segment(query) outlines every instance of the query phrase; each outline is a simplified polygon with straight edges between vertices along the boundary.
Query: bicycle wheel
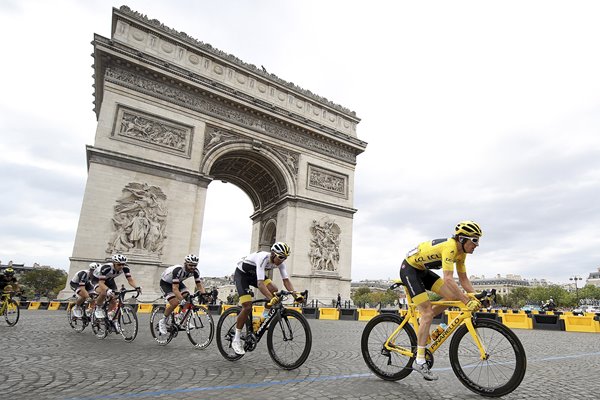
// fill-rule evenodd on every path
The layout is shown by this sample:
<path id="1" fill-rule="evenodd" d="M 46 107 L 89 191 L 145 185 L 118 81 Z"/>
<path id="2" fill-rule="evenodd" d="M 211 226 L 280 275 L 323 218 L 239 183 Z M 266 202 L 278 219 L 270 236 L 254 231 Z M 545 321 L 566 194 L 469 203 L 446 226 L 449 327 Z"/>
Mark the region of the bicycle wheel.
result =
<path id="1" fill-rule="evenodd" d="M 241 311 L 241 307 L 232 307 L 222 313 L 217 324 L 216 334 L 217 346 L 222 356 L 228 360 L 233 361 L 240 359 L 243 355 L 236 354 L 231 345 L 235 334 L 236 324 L 238 315 Z M 242 337 L 245 337 L 246 333 L 246 324 L 242 329 Z"/>
<path id="2" fill-rule="evenodd" d="M 203 306 L 199 306 L 196 310 L 192 310 L 187 320 L 187 324 L 186 331 L 189 339 L 196 349 L 204 349 L 209 346 L 213 339 L 214 335 L 214 321 L 208 310 Z"/>
<path id="3" fill-rule="evenodd" d="M 292 370 L 301 366 L 309 356 L 312 344 L 312 333 L 308 322 L 304 316 L 298 311 L 285 308 L 281 310 L 281 314 L 275 316 L 271 322 L 267 334 L 267 347 L 272 360 L 283 369 Z"/>
<path id="4" fill-rule="evenodd" d="M 80 333 L 86 328 L 87 324 L 84 320 L 85 316 L 81 318 L 77 317 L 74 316 L 72 310 L 73 306 L 72 305 L 68 307 L 67 314 L 68 321 L 72 329 L 77 332 Z"/>
<path id="5" fill-rule="evenodd" d="M 13 326 L 17 324 L 20 315 L 19 306 L 17 302 L 13 299 L 8 299 L 5 305 L 4 315 L 6 321 L 9 326 Z"/>
<path id="6" fill-rule="evenodd" d="M 108 328 L 106 324 L 106 319 L 104 318 L 96 318 L 95 314 L 92 311 L 92 317 L 91 324 L 92 330 L 94 334 L 98 339 L 102 339 L 106 338 L 109 332 Z"/>
<path id="7" fill-rule="evenodd" d="M 127 342 L 131 342 L 136 338 L 138 331 L 138 321 L 137 316 L 132 307 L 127 305 L 122 306 L 120 311 L 118 320 L 120 333 Z"/>
<path id="8" fill-rule="evenodd" d="M 364 359 L 368 367 L 379 377 L 385 380 L 394 381 L 402 379 L 409 375 L 413 371 L 412 367 L 415 357 L 404 356 L 394 351 L 387 350 L 384 345 L 388 339 L 394 332 L 402 322 L 402 317 L 394 314 L 382 314 L 373 318 L 368 322 L 363 331 L 361 341 L 361 351 Z M 411 349 L 414 355 L 416 354 L 417 344 L 417 337 L 411 325 L 407 323 L 394 339 L 393 344 L 404 349 Z"/>
<path id="9" fill-rule="evenodd" d="M 159 345 L 165 345 L 169 343 L 172 339 L 174 337 L 172 332 L 169 332 L 165 335 L 161 334 L 159 328 L 159 321 L 164 317 L 165 306 L 158 306 L 153 309 L 150 320 L 150 330 L 152 336 Z"/>
<path id="10" fill-rule="evenodd" d="M 454 334 L 449 347 L 449 356 L 452 368 L 454 372 L 463 385 L 475 393 L 489 397 L 498 397 L 506 395 L 516 389 L 523 379 L 526 369 L 526 355 L 523 347 L 519 339 L 509 328 L 494 320 L 481 318 L 473 321 L 480 341 L 486 351 L 486 359 L 482 360 L 477 346 L 465 325 L 461 326 Z"/>

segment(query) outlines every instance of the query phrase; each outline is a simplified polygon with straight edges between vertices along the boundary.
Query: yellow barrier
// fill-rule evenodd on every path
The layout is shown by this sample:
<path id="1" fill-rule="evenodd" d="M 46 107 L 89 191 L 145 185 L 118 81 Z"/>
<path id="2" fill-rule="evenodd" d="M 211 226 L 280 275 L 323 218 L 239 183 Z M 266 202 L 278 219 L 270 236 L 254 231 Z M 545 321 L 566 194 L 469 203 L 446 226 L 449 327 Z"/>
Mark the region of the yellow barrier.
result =
<path id="1" fill-rule="evenodd" d="M 228 309 L 232 307 L 238 306 L 236 305 L 226 304 L 222 304 L 221 309 L 221 313 L 223 313 Z"/>
<path id="2" fill-rule="evenodd" d="M 153 309 L 153 304 L 143 304 L 139 303 L 137 312 L 140 313 L 151 313 Z"/>
<path id="3" fill-rule="evenodd" d="M 523 329 L 533 329 L 533 322 L 531 318 L 527 314 L 523 313 L 512 313 L 510 314 L 504 314 L 502 317 L 502 323 L 510 328 Z"/>
<path id="4" fill-rule="evenodd" d="M 575 332 L 585 332 L 600 333 L 600 322 L 595 320 L 593 314 L 589 315 L 565 315 L 561 317 L 565 322 L 565 330 Z"/>
<path id="5" fill-rule="evenodd" d="M 48 310 L 58 310 L 61 304 L 60 302 L 50 302 L 49 305 Z"/>
<path id="6" fill-rule="evenodd" d="M 359 308 L 358 311 L 358 320 L 361 321 L 368 321 L 379 314 L 379 312 L 375 309 L 365 309 Z"/>
<path id="7" fill-rule="evenodd" d="M 252 314 L 255 315 L 261 315 L 264 311 L 265 307 L 263 306 L 254 305 L 252 308 Z"/>
<path id="8" fill-rule="evenodd" d="M 30 302 L 28 308 L 28 310 L 38 310 L 41 304 L 40 302 Z"/>
<path id="9" fill-rule="evenodd" d="M 319 319 L 328 320 L 338 320 L 339 318 L 339 310 L 336 308 L 319 308 Z"/>

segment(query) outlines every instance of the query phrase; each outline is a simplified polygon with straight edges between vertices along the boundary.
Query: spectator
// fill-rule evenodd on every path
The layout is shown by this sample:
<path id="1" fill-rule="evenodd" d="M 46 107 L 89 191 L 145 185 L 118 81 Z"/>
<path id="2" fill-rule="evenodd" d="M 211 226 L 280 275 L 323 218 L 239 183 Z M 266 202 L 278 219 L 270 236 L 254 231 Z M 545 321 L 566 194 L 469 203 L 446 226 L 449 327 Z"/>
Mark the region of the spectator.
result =
<path id="1" fill-rule="evenodd" d="M 340 307 L 341 309 L 341 296 L 339 292 L 337 296 L 337 301 L 335 307 L 339 309 Z"/>

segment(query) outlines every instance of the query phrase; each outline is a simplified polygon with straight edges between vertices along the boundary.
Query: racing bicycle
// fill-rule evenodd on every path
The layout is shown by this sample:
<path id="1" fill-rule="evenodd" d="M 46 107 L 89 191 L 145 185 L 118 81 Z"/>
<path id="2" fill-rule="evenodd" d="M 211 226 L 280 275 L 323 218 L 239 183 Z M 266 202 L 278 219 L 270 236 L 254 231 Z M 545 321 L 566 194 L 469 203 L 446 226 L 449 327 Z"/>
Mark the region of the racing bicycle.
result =
<path id="1" fill-rule="evenodd" d="M 158 327 L 160 319 L 164 317 L 165 306 L 160 306 L 153 309 L 150 321 L 150 326 L 151 334 L 158 344 L 162 345 L 166 345 L 182 331 L 186 331 L 189 341 L 198 349 L 204 349 L 209 346 L 213 339 L 214 335 L 214 322 L 207 307 L 203 305 L 212 295 L 209 293 L 201 293 L 197 290 L 193 295 L 188 296 L 186 304 L 180 308 L 179 312 L 172 312 L 167 319 L 167 335 L 162 335 Z M 193 303 L 196 298 L 199 304 Z"/>
<path id="2" fill-rule="evenodd" d="M 0 315 L 3 315 L 6 321 L 9 326 L 13 326 L 17 324 L 20 315 L 19 306 L 18 302 L 11 297 L 16 294 L 15 292 L 9 291 L 1 294 L 0 311 Z"/>
<path id="3" fill-rule="evenodd" d="M 140 294 L 140 288 L 130 290 L 122 289 L 112 294 L 116 297 L 117 303 L 115 308 L 109 311 L 111 300 L 108 295 L 103 307 L 105 317 L 98 319 L 92 311 L 91 322 L 92 329 L 97 339 L 105 339 L 111 332 L 119 334 L 128 342 L 133 341 L 137 335 L 138 329 L 138 323 L 137 316 L 132 307 L 123 303 L 126 294 L 135 292 L 137 294 L 131 297 L 136 299 Z"/>
<path id="4" fill-rule="evenodd" d="M 460 382 L 470 390 L 480 395 L 488 397 L 500 397 L 512 392 L 521 384 L 526 371 L 526 356 L 525 351 L 518 337 L 508 327 L 490 318 L 478 317 L 477 313 L 471 311 L 460 301 L 441 301 L 431 301 L 432 305 L 440 305 L 459 308 L 460 312 L 426 349 L 426 361 L 430 369 L 434 363 L 433 353 L 453 334 L 449 349 L 449 356 L 452 369 Z M 413 302 L 407 290 L 405 290 L 408 306 L 405 317 L 398 314 L 380 314 L 369 321 L 364 329 L 361 340 L 361 351 L 367 366 L 381 379 L 393 381 L 403 379 L 412 372 L 417 350 L 418 319 L 416 306 Z M 398 280 L 389 288 L 393 290 L 403 284 Z M 480 300 L 486 297 L 488 293 L 484 292 L 474 296 Z"/>
<path id="5" fill-rule="evenodd" d="M 90 293 L 90 297 L 87 298 L 81 307 L 83 311 L 83 315 L 80 317 L 75 316 L 73 312 L 73 308 L 76 303 L 71 301 L 67 307 L 67 317 L 69 324 L 75 331 L 79 333 L 83 332 L 86 327 L 91 323 L 92 319 L 92 315 L 94 311 L 94 306 L 93 308 L 94 301 L 97 296 L 95 293 Z"/>
<path id="6" fill-rule="evenodd" d="M 279 302 L 270 308 L 264 320 L 256 324 L 256 330 L 253 326 L 251 312 L 242 330 L 241 339 L 244 344 L 244 351 L 249 352 L 255 350 L 263 335 L 267 332 L 267 349 L 273 361 L 283 369 L 292 370 L 301 366 L 309 356 L 312 344 L 312 333 L 308 322 L 302 313 L 285 306 L 283 302 L 292 292 L 281 290 L 274 295 L 279 298 Z M 220 352 L 227 360 L 234 361 L 240 359 L 244 355 L 239 355 L 232 349 L 232 343 L 235 333 L 237 317 L 241 310 L 240 305 L 228 309 L 222 313 L 217 325 L 217 345 Z M 263 303 L 267 303 L 267 299 L 252 300 L 252 305 Z M 300 293 L 306 301 L 308 294 L 308 290 Z"/>

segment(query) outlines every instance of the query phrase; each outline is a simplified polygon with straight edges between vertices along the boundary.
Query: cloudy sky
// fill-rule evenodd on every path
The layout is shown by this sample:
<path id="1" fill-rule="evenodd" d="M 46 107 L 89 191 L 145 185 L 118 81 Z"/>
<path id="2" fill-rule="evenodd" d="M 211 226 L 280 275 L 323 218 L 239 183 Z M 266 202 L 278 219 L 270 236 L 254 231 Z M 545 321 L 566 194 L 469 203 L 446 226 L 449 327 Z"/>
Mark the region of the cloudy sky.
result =
<path id="1" fill-rule="evenodd" d="M 482 225 L 485 235 L 481 245 L 467 261 L 469 274 L 490 276 L 513 274 L 565 283 L 574 275 L 585 277 L 600 266 L 600 29 L 600 3 L 596 1 L 452 1 L 257 0 L 213 1 L 91 1 L 1 0 L 0 5 L 1 64 L 0 71 L 0 260 L 50 265 L 68 269 L 87 175 L 84 145 L 93 144 L 96 122 L 92 107 L 92 34 L 110 37 L 112 7 L 127 6 L 251 64 L 265 66 L 269 72 L 355 111 L 362 120 L 358 127 L 359 138 L 369 143 L 366 152 L 359 156 L 356 172 L 352 280 L 395 278 L 405 252 L 421 241 L 450 235 L 457 220 L 474 219 Z M 203 240 L 199 251 L 205 276 L 229 275 L 235 261 L 249 250 L 251 202 L 239 188 L 216 181 L 209 186 Z"/>

